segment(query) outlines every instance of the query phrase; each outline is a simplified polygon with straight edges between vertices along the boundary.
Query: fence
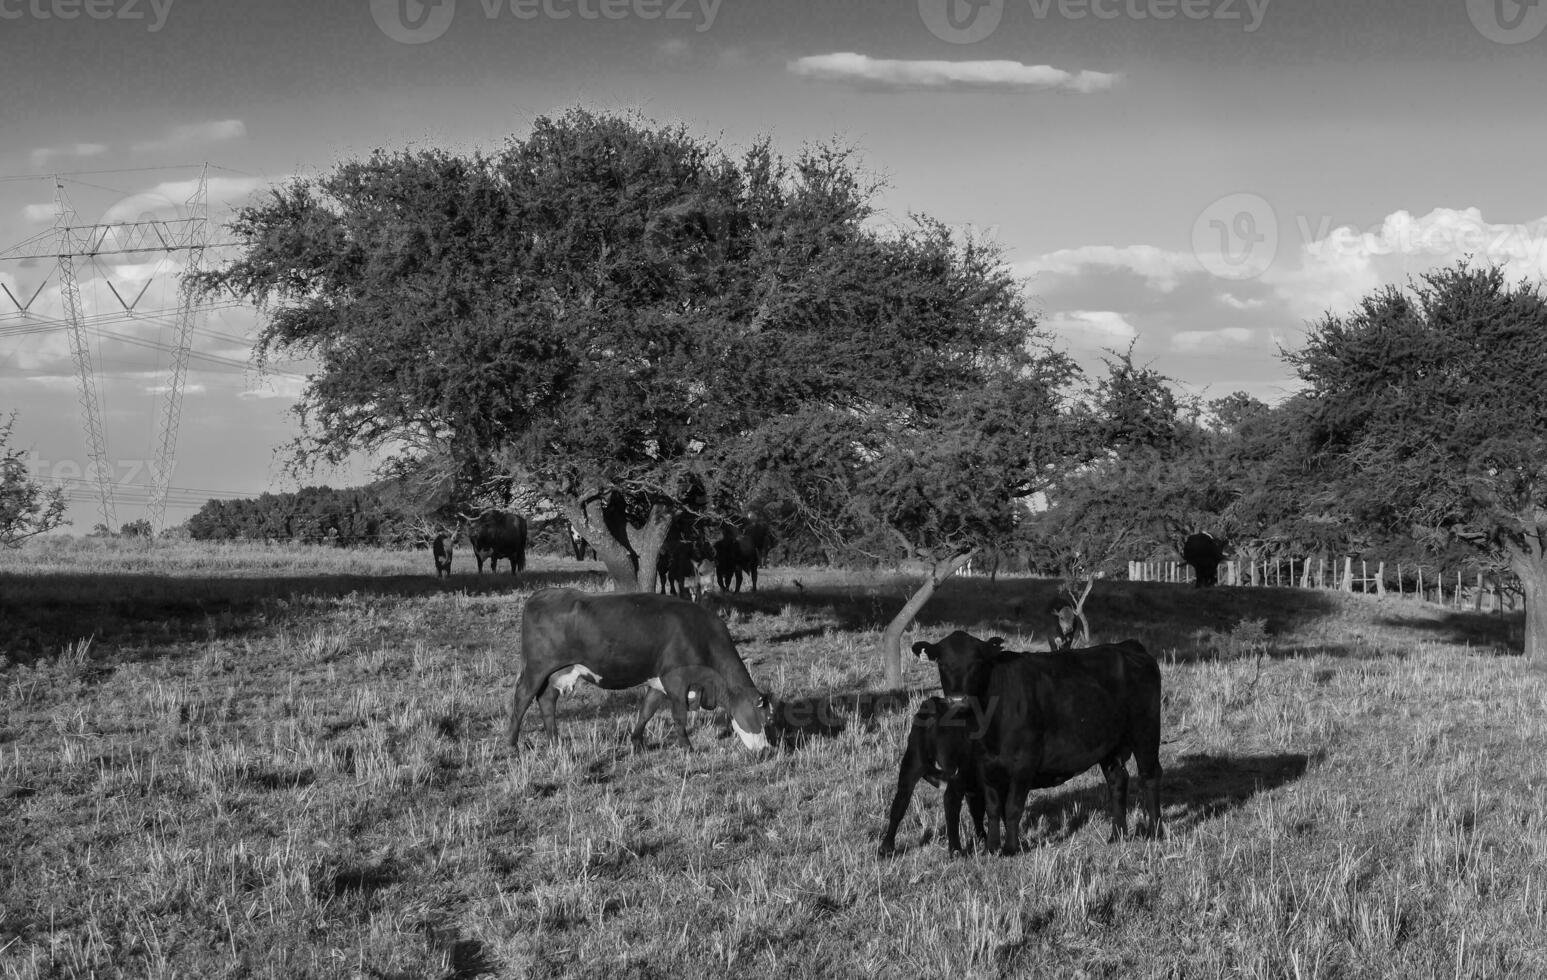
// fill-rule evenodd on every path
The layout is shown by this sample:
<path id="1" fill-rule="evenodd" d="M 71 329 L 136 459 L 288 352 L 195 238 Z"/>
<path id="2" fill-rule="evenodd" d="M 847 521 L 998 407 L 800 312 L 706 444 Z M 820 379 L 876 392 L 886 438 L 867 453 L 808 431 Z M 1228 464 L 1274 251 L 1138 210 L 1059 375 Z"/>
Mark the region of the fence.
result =
<path id="1" fill-rule="evenodd" d="M 1395 563 L 1395 581 L 1388 587 L 1387 562 L 1377 561 L 1372 572 L 1369 561 L 1347 556 L 1329 561 L 1325 557 L 1274 559 L 1248 562 L 1228 561 L 1219 564 L 1219 585 L 1318 588 L 1382 595 L 1412 596 L 1461 609 L 1469 606 L 1476 611 L 1514 611 L 1520 590 L 1511 577 L 1501 581 L 1478 570 L 1473 584 L 1463 571 L 1441 571 L 1419 564 Z M 1187 583 L 1194 582 L 1193 568 L 1179 561 L 1129 561 L 1128 578 L 1132 581 Z"/>

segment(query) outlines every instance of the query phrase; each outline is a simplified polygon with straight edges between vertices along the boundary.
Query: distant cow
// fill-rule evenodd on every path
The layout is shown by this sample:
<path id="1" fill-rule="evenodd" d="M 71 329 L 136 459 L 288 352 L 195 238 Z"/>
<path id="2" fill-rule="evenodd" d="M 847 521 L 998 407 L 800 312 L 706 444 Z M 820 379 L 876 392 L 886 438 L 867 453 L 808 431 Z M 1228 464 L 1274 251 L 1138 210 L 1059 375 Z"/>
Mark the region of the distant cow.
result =
<path id="1" fill-rule="evenodd" d="M 1218 585 L 1217 567 L 1224 557 L 1225 550 L 1224 542 L 1208 532 L 1197 532 L 1186 538 L 1182 552 L 1183 561 L 1195 570 L 1195 587 L 1206 587 Z"/>
<path id="2" fill-rule="evenodd" d="M 450 576 L 453 552 L 453 543 L 449 534 L 441 533 L 434 538 L 432 544 L 432 552 L 436 570 L 437 578 Z"/>
<path id="3" fill-rule="evenodd" d="M 723 527 L 721 539 L 714 544 L 717 582 L 721 591 L 733 591 L 740 592 L 744 574 L 750 579 L 752 593 L 757 591 L 758 571 L 762 559 L 767 553 L 773 542 L 772 534 L 767 525 L 749 514 L 747 522 L 740 531 L 728 524 Z"/>
<path id="4" fill-rule="evenodd" d="M 1060 596 L 1049 605 L 1048 612 L 1054 622 L 1049 644 L 1051 652 L 1069 651 L 1076 639 L 1086 634 L 1086 624 L 1083 617 L 1076 609 L 1073 600 Z"/>
<path id="5" fill-rule="evenodd" d="M 963 852 L 959 824 L 961 803 L 966 800 L 978 841 L 983 841 L 985 803 L 974 754 L 978 744 L 970 736 L 973 720 L 965 705 L 952 706 L 945 699 L 936 697 L 925 700 L 915 713 L 899 769 L 897 787 L 889 812 L 889 822 L 879 849 L 882 857 L 894 853 L 897 829 L 905 816 L 916 785 L 921 778 L 938 787 L 944 784 L 945 790 L 943 802 L 949 850 L 952 855 Z"/>
<path id="6" fill-rule="evenodd" d="M 983 719 L 976 758 L 985 793 L 989 850 L 1000 849 L 1000 825 L 1004 825 L 1003 852 L 1011 855 L 1019 849 L 1019 828 L 1028 791 L 1059 785 L 1099 763 L 1107 782 L 1113 841 L 1127 834 L 1127 757 L 1136 759 L 1148 835 L 1161 835 L 1159 748 L 1161 708 L 1161 679 L 1158 664 L 1137 640 L 1082 649 L 1074 656 L 1004 651 L 1000 637 L 984 641 L 957 630 L 938 643 L 916 642 L 912 652 L 937 664 L 946 701 L 966 706 Z"/>
<path id="7" fill-rule="evenodd" d="M 596 559 L 597 555 L 594 547 L 590 545 L 577 529 L 571 526 L 569 530 L 569 537 L 575 561 L 585 561 L 588 554 L 591 559 Z"/>
<path id="8" fill-rule="evenodd" d="M 657 558 L 657 592 L 691 598 L 702 591 L 700 576 L 700 564 L 705 561 L 714 561 L 714 551 L 707 543 L 697 536 L 669 541 L 662 546 Z M 690 577 L 693 581 L 692 589 L 688 587 L 687 582 Z"/>
<path id="9" fill-rule="evenodd" d="M 508 737 L 513 749 L 518 746 L 522 718 L 533 699 L 539 699 L 544 727 L 550 741 L 557 739 L 556 704 L 559 693 L 569 693 L 581 679 L 611 691 L 646 685 L 649 689 L 630 738 L 640 745 L 648 721 L 665 704 L 669 704 L 681 744 L 688 748 L 687 719 L 691 706 L 711 710 L 723 703 L 729 712 L 731 726 L 747 748 L 767 749 L 768 700 L 755 686 L 721 619 L 687 600 L 648 593 L 590 593 L 561 588 L 540 590 L 525 605 L 521 639 L 522 667 L 513 698 Z"/>
<path id="10" fill-rule="evenodd" d="M 468 535 L 473 551 L 479 574 L 482 574 L 484 562 L 488 559 L 491 573 L 497 572 L 497 562 L 503 558 L 509 561 L 512 576 L 523 570 L 526 562 L 527 522 L 522 516 L 500 511 L 488 511 L 476 518 L 471 524 Z"/>

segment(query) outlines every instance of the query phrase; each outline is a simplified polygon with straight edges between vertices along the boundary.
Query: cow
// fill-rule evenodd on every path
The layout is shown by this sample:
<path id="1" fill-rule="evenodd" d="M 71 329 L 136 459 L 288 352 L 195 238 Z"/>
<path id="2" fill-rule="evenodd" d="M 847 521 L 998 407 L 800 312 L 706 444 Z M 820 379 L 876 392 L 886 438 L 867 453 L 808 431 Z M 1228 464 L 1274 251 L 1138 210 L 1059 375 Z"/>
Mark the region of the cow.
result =
<path id="1" fill-rule="evenodd" d="M 714 559 L 714 552 L 706 542 L 696 536 L 667 541 L 662 547 L 657 558 L 657 592 L 690 598 L 702 592 L 700 573 L 701 562 Z M 686 583 L 689 578 L 694 579 L 691 591 Z"/>
<path id="2" fill-rule="evenodd" d="M 1225 554 L 1225 543 L 1208 532 L 1198 532 L 1186 537 L 1182 551 L 1182 556 L 1185 563 L 1193 567 L 1195 574 L 1195 587 L 1208 587 L 1217 585 L 1218 581 L 1217 569 Z"/>
<path id="3" fill-rule="evenodd" d="M 899 771 L 896 791 L 890 809 L 888 826 L 879 848 L 882 857 L 894 854 L 897 829 L 905 816 L 915 788 L 921 778 L 938 787 L 944 784 L 944 807 L 949 851 L 953 856 L 963 853 L 959 824 L 961 803 L 966 799 L 978 842 L 984 840 L 984 794 L 978 776 L 975 755 L 977 744 L 969 735 L 970 716 L 963 705 L 953 706 L 939 697 L 925 700 L 914 714 Z"/>
<path id="4" fill-rule="evenodd" d="M 1049 643 L 1050 652 L 1068 651 L 1078 637 L 1085 633 L 1086 627 L 1083 615 L 1078 612 L 1072 600 L 1061 596 L 1054 599 L 1047 612 L 1055 619 Z"/>
<path id="5" fill-rule="evenodd" d="M 1084 648 L 1074 656 L 1006 651 L 1000 637 L 984 641 L 957 630 L 936 644 L 920 640 L 912 648 L 916 656 L 936 663 L 947 703 L 964 705 L 982 720 L 973 736 L 979 743 L 975 757 L 986 800 L 986 832 L 989 850 L 1001 850 L 1000 828 L 1003 824 L 1002 852 L 1008 856 L 1019 850 L 1019 828 L 1028 791 L 1061 784 L 1098 764 L 1107 780 L 1112 841 L 1127 836 L 1128 756 L 1135 756 L 1146 823 L 1141 832 L 1162 837 L 1160 805 L 1160 760 L 1161 678 L 1157 661 L 1135 640 Z"/>
<path id="6" fill-rule="evenodd" d="M 722 703 L 730 713 L 730 725 L 745 746 L 758 751 L 769 747 L 766 727 L 770 717 L 769 701 L 753 682 L 722 621 L 712 613 L 684 599 L 650 593 L 589 593 L 565 587 L 540 590 L 526 602 L 521 635 L 522 667 L 516 683 L 507 738 L 513 750 L 518 747 L 522 718 L 533 700 L 539 698 L 544 727 L 550 742 L 557 740 L 556 704 L 559 693 L 569 693 L 581 679 L 607 690 L 619 690 L 645 685 L 649 688 L 630 737 L 635 746 L 642 745 L 646 725 L 664 704 L 669 704 L 681 746 L 690 748 L 687 730 L 688 709 L 695 707 L 711 710 Z"/>
<path id="7" fill-rule="evenodd" d="M 585 561 L 588 555 L 593 560 L 597 558 L 595 549 L 581 534 L 577 529 L 571 526 L 569 530 L 569 537 L 575 561 Z"/>
<path id="8" fill-rule="evenodd" d="M 479 574 L 482 574 L 484 562 L 488 560 L 491 574 L 497 572 L 497 562 L 501 559 L 508 559 L 513 576 L 524 570 L 526 562 L 527 522 L 522 516 L 500 511 L 487 511 L 475 518 L 469 529 L 468 535 L 473 551 Z"/>
<path id="9" fill-rule="evenodd" d="M 441 533 L 434 538 L 432 544 L 432 553 L 435 565 L 437 577 L 450 577 L 453 552 L 453 541 L 447 533 Z"/>
<path id="10" fill-rule="evenodd" d="M 714 548 L 717 581 L 721 591 L 731 591 L 734 581 L 734 592 L 740 592 L 744 574 L 750 578 L 752 592 L 757 592 L 758 572 L 762 557 L 766 555 L 773 542 L 772 534 L 766 525 L 749 512 L 746 524 L 739 532 L 729 524 L 723 526 L 721 539 L 715 543 Z"/>

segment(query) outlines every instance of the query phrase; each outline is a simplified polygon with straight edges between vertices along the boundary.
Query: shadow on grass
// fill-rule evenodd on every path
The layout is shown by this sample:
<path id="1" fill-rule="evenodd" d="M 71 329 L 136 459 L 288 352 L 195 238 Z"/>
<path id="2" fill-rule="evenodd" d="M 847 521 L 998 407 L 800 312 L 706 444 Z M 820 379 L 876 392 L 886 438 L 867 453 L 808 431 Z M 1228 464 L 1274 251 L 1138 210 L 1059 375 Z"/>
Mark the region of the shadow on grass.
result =
<path id="1" fill-rule="evenodd" d="M 1378 620 L 1378 625 L 1416 630 L 1440 642 L 1490 649 L 1497 654 L 1519 656 L 1524 654 L 1524 612 L 1501 613 L 1493 612 L 1448 611 L 1434 618 L 1425 619 L 1388 617 Z"/>
<path id="2" fill-rule="evenodd" d="M 1200 824 L 1241 807 L 1256 794 L 1291 783 L 1304 775 L 1310 760 L 1304 753 L 1288 753 L 1265 755 L 1185 755 L 1165 769 L 1161 787 L 1161 802 L 1167 836 L 1188 832 Z M 1110 830 L 1105 783 L 1076 789 L 1033 791 L 1028 797 L 1020 832 L 1024 848 L 1064 842 L 1095 820 L 1103 837 Z M 1130 761 L 1129 826 L 1132 832 L 1142 812 L 1139 808 L 1138 783 Z M 920 841 L 921 845 L 934 838 L 936 831 L 932 825 Z"/>
<path id="3" fill-rule="evenodd" d="M 600 573 L 584 569 L 528 570 L 516 578 L 507 574 L 459 575 L 439 581 L 432 575 L 232 575 L 178 576 L 119 573 L 0 573 L 0 618 L 5 634 L 0 640 L 0 652 L 12 661 L 27 663 L 59 654 L 64 647 L 92 636 L 97 654 L 124 660 L 116 648 L 205 641 L 241 635 L 270 626 L 287 615 L 283 611 L 301 598 L 324 601 L 354 595 L 414 598 L 449 592 L 494 596 L 550 586 L 593 582 Z"/>
<path id="4" fill-rule="evenodd" d="M 919 702 L 935 691 L 934 687 L 883 691 L 859 691 L 783 700 L 774 703 L 768 732 L 770 744 L 782 749 L 793 749 L 819 738 L 837 738 L 851 725 L 859 724 L 870 730 L 886 717 L 910 713 Z"/>

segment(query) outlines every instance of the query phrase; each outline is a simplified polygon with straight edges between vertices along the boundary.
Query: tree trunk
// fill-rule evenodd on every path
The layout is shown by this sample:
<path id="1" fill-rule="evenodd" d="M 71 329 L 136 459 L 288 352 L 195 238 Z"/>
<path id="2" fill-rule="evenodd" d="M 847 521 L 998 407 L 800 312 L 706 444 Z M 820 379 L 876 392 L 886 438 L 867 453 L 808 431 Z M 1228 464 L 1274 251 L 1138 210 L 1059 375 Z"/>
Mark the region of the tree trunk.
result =
<path id="1" fill-rule="evenodd" d="M 884 670 L 884 679 L 887 689 L 894 690 L 903 687 L 902 666 L 902 635 L 941 583 L 953 575 L 971 560 L 975 552 L 970 551 L 951 558 L 935 562 L 925 579 L 885 629 L 881 643 L 881 653 Z"/>
<path id="2" fill-rule="evenodd" d="M 559 506 L 565 516 L 593 548 L 606 567 L 619 592 L 651 591 L 654 587 L 656 559 L 674 515 L 671 509 L 662 505 L 653 505 L 648 520 L 637 536 L 637 547 L 630 541 L 619 541 L 607 529 L 602 515 L 604 498 L 593 495 L 584 506 L 579 499 L 563 501 Z"/>
<path id="3" fill-rule="evenodd" d="M 1547 658 L 1547 551 L 1538 550 L 1535 554 L 1511 551 L 1509 555 L 1511 568 L 1520 581 L 1523 593 L 1525 613 L 1524 638 L 1524 655 L 1529 658 Z"/>

